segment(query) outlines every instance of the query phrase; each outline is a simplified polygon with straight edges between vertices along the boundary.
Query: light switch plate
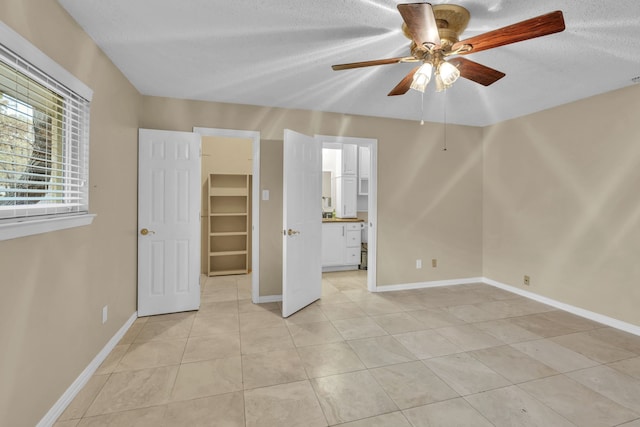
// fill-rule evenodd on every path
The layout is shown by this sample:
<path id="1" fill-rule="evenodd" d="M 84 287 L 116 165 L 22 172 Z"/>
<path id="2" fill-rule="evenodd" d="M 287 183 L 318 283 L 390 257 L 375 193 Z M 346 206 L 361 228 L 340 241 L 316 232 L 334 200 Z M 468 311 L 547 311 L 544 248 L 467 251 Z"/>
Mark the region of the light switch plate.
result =
<path id="1" fill-rule="evenodd" d="M 264 201 L 268 201 L 269 199 L 270 193 L 269 195 L 269 190 L 265 189 L 266 190 L 262 190 L 262 200 Z"/>

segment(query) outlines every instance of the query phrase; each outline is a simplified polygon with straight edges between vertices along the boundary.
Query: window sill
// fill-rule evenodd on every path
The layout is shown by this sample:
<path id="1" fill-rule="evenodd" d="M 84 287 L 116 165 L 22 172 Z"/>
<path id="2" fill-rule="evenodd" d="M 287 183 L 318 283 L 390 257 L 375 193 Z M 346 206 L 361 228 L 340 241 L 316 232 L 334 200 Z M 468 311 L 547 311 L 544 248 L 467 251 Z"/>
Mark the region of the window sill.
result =
<path id="1" fill-rule="evenodd" d="M 79 215 L 61 216 L 52 218 L 28 219 L 18 222 L 0 224 L 0 241 L 13 239 L 33 235 L 83 226 L 91 224 L 96 216 L 96 214 L 81 214 Z"/>

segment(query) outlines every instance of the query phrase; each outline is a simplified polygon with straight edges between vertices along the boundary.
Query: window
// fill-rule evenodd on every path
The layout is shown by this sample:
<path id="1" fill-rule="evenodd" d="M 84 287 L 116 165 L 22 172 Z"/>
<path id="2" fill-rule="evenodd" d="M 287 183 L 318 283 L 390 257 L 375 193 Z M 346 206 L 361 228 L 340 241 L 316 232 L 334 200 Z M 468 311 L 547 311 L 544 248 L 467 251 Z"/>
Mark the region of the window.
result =
<path id="1" fill-rule="evenodd" d="M 32 220 L 50 220 L 71 215 L 86 214 L 89 208 L 88 192 L 89 164 L 89 118 L 91 91 L 75 78 L 14 32 L 0 22 L 0 80 L 0 227 Z"/>

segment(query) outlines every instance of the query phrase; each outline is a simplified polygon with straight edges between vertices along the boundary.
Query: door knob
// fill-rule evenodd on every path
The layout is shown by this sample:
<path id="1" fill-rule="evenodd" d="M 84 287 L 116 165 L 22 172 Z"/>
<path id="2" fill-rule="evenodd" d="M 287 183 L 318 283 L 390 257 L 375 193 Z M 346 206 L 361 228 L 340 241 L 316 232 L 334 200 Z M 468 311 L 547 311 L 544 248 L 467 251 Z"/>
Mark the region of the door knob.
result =
<path id="1" fill-rule="evenodd" d="M 140 234 L 145 236 L 149 234 L 155 234 L 155 231 L 149 230 L 146 228 L 144 228 L 140 230 Z"/>
<path id="2" fill-rule="evenodd" d="M 300 234 L 300 231 L 292 230 L 293 229 L 288 229 L 287 234 L 290 236 L 298 234 Z"/>

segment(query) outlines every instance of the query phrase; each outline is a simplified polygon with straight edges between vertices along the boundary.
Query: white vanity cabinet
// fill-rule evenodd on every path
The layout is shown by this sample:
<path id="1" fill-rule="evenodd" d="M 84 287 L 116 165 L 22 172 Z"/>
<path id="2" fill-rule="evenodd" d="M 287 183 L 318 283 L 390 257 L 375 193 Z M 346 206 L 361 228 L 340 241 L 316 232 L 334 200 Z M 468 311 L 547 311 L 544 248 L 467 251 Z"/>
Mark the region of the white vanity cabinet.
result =
<path id="1" fill-rule="evenodd" d="M 360 263 L 361 245 L 361 231 L 364 225 L 364 222 L 325 222 L 322 226 L 322 263 L 323 271 L 330 271 L 353 270 L 357 269 Z"/>
<path id="2" fill-rule="evenodd" d="M 361 254 L 361 249 L 362 223 L 346 223 L 346 241 L 345 258 L 344 260 L 346 265 L 355 266 L 355 269 L 360 264 Z"/>
<path id="3" fill-rule="evenodd" d="M 358 149 L 358 144 L 343 144 L 338 156 L 338 164 L 341 168 L 341 172 L 338 172 L 338 176 L 357 176 Z"/>
<path id="4" fill-rule="evenodd" d="M 345 258 L 346 247 L 344 243 L 345 239 L 345 224 L 323 223 L 322 228 L 322 266 L 329 266 L 342 265 Z"/>
<path id="5" fill-rule="evenodd" d="M 356 218 L 357 214 L 357 178 L 354 174 L 353 176 L 343 176 L 335 179 L 336 199 L 335 207 L 336 211 L 336 216 L 339 218 Z"/>

